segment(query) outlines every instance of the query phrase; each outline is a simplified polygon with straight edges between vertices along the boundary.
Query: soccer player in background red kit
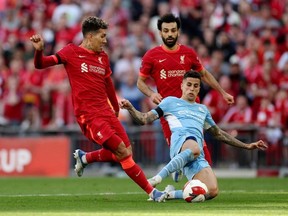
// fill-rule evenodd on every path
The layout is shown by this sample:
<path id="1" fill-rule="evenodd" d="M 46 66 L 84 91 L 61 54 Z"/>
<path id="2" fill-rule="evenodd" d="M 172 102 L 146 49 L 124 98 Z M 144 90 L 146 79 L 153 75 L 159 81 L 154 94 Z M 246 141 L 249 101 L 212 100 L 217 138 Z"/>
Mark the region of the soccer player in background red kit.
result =
<path id="1" fill-rule="evenodd" d="M 234 99 L 233 96 L 224 91 L 212 74 L 206 70 L 199 60 L 197 55 L 193 49 L 187 46 L 179 44 L 177 42 L 180 31 L 181 22 L 179 17 L 176 17 L 172 14 L 166 14 L 159 19 L 157 25 L 163 44 L 152 49 L 146 52 L 142 59 L 142 63 L 139 74 L 137 85 L 140 91 L 151 99 L 157 106 L 165 97 L 170 96 L 181 97 L 182 92 L 180 87 L 184 73 L 191 69 L 200 73 L 202 77 L 202 80 L 222 94 L 225 100 L 229 105 L 234 103 Z M 163 117 L 160 120 L 165 138 L 169 146 L 170 144 L 171 132 L 167 122 Z M 212 162 L 209 151 L 205 142 L 203 150 L 205 155 L 205 158 L 211 166 Z M 153 79 L 157 88 L 157 92 L 154 92 L 147 83 L 149 76 Z M 200 102 L 199 97 L 196 102 Z"/>
<path id="2" fill-rule="evenodd" d="M 112 72 L 110 66 L 108 57 L 103 48 L 107 42 L 106 35 L 108 24 L 101 19 L 93 16 L 85 18 L 82 24 L 83 41 L 79 46 L 72 44 L 68 44 L 54 55 L 46 56 L 43 55 L 44 45 L 44 40 L 39 34 L 33 35 L 30 39 L 35 49 L 34 64 L 37 69 L 41 69 L 60 64 L 64 64 L 67 73 L 70 81 L 74 111 L 77 121 L 84 135 L 90 140 L 102 146 L 101 150 L 86 153 L 79 149 L 75 150 L 74 157 L 76 160 L 75 170 L 78 176 L 82 176 L 83 170 L 88 163 L 97 161 L 106 162 L 115 161 L 120 163 L 122 168 L 130 178 L 142 188 L 154 201 L 161 202 L 165 200 L 165 192 L 161 192 L 154 188 L 149 184 L 143 171 L 135 162 L 132 157 L 132 148 L 128 137 L 123 127 L 118 119 L 119 106 L 111 77 Z M 109 105 L 108 98 L 113 108 Z"/>

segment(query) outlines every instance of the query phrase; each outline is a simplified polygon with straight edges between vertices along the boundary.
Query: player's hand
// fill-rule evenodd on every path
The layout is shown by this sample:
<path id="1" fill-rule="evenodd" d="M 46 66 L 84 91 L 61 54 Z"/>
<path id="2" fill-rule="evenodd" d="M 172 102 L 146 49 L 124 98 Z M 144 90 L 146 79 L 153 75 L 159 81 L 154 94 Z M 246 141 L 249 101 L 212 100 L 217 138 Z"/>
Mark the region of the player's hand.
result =
<path id="1" fill-rule="evenodd" d="M 265 150 L 268 148 L 267 144 L 265 144 L 265 142 L 261 140 L 258 141 L 250 144 L 249 143 L 249 148 L 247 148 L 251 150 L 255 149 L 259 149 L 264 151 Z"/>
<path id="2" fill-rule="evenodd" d="M 223 96 L 224 100 L 226 101 L 228 105 L 230 105 L 234 104 L 234 97 L 231 95 L 227 93 L 226 92 Z"/>
<path id="3" fill-rule="evenodd" d="M 44 50 L 44 41 L 42 37 L 38 34 L 34 34 L 36 35 L 32 35 L 30 38 L 30 42 L 31 41 L 35 49 L 39 51 Z"/>
<path id="4" fill-rule="evenodd" d="M 155 103 L 157 105 L 161 102 L 163 98 L 162 97 L 159 93 L 152 93 L 150 97 L 150 98 L 154 104 Z"/>
<path id="5" fill-rule="evenodd" d="M 127 109 L 128 110 L 132 108 L 133 106 L 130 101 L 126 99 L 122 99 L 119 103 L 120 108 L 123 109 Z"/>

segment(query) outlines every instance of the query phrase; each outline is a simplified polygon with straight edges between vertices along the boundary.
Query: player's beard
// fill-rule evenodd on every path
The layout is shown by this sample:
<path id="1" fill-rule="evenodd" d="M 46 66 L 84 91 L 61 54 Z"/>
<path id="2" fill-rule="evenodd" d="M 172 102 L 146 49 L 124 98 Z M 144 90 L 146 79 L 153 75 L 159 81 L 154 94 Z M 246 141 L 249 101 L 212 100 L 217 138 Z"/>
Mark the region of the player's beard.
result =
<path id="1" fill-rule="evenodd" d="M 162 39 L 163 42 L 167 47 L 172 48 L 174 46 L 175 46 L 176 43 L 178 39 L 178 36 L 174 37 L 176 38 L 170 37 L 166 38 L 166 40 L 163 36 Z M 172 39 L 174 40 L 168 42 L 167 40 L 170 39 L 168 40 Z"/>

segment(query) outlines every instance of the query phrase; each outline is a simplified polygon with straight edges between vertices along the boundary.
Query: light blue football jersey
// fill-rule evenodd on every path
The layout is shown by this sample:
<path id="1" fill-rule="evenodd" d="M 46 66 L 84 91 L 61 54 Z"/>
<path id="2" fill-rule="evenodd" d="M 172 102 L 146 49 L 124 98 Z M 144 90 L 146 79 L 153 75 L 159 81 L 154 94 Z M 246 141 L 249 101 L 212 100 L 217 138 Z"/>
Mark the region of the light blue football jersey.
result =
<path id="1" fill-rule="evenodd" d="M 196 138 L 198 143 L 201 150 L 201 156 L 204 156 L 203 151 L 203 130 L 209 129 L 210 127 L 215 125 L 215 123 L 208 108 L 205 105 L 197 103 L 190 103 L 180 98 L 170 96 L 161 101 L 161 103 L 157 106 L 160 107 L 164 113 L 164 117 L 167 121 L 169 125 L 170 129 L 172 133 L 171 140 L 170 153 L 170 157 L 173 158 L 180 150 L 187 137 L 192 136 Z M 158 114 L 154 108 L 152 112 L 158 115 Z"/>

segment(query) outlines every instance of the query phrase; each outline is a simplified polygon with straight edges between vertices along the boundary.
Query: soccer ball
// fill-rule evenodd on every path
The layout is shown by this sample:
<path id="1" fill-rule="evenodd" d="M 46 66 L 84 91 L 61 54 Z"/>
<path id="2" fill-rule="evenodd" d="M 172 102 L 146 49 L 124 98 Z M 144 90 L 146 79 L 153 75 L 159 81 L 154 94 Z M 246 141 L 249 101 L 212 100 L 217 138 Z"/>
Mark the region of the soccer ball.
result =
<path id="1" fill-rule="evenodd" d="M 184 185 L 183 190 L 183 199 L 187 202 L 201 202 L 205 201 L 205 198 L 204 193 L 205 195 L 208 191 L 208 189 L 207 187 L 204 183 L 199 180 L 190 180 Z"/>

